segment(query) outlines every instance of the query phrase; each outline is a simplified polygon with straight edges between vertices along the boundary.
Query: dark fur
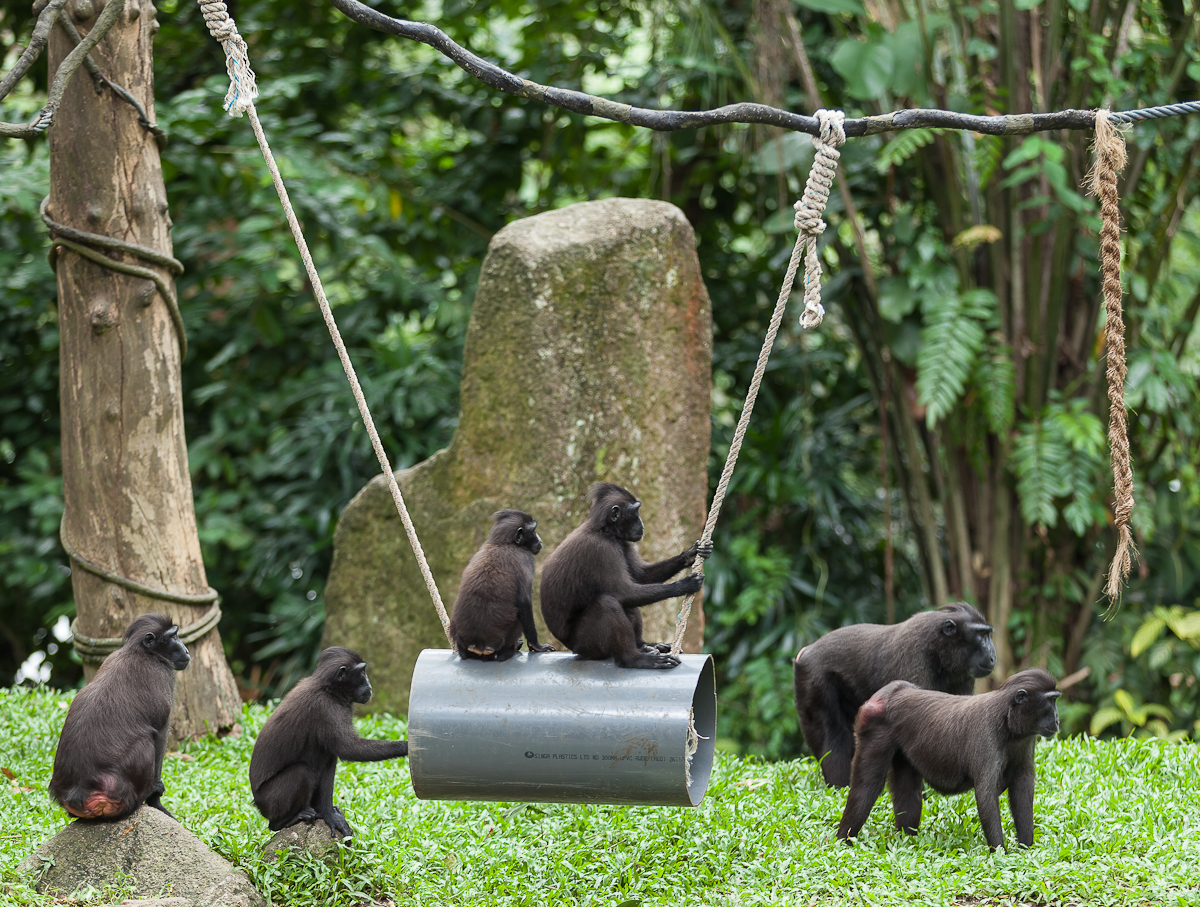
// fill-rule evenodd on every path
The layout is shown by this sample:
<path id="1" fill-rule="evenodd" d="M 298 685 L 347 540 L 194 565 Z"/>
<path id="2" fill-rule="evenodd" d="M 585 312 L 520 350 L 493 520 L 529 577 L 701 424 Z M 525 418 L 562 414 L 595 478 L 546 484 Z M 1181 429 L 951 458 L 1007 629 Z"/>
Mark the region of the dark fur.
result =
<path id="1" fill-rule="evenodd" d="M 125 629 L 123 646 L 106 658 L 92 680 L 73 698 L 61 734 L 48 790 L 70 815 L 86 819 L 126 817 L 144 803 L 170 815 L 160 802 L 163 791 L 162 767 L 168 740 L 176 672 L 186 668 L 190 660 L 187 648 L 178 638 L 178 628 L 171 619 L 157 612 L 139 616 Z"/>
<path id="2" fill-rule="evenodd" d="M 492 515 L 495 523 L 486 541 L 470 560 L 462 576 L 450 626 L 450 635 L 460 657 L 500 661 L 509 659 L 520 650 L 523 635 L 531 652 L 551 652 L 554 646 L 539 644 L 532 608 L 532 594 L 535 569 L 534 557 L 542 548 L 542 542 L 536 532 L 536 522 L 529 514 L 507 508 Z"/>
<path id="3" fill-rule="evenodd" d="M 1014 675 L 997 691 L 966 697 L 922 690 L 904 681 L 893 682 L 877 692 L 859 711 L 856 723 L 856 747 L 848 801 L 838 831 L 838 838 L 854 838 L 863 826 L 890 773 L 895 826 L 914 835 L 919 827 L 922 802 L 922 778 L 940 793 L 955 794 L 974 789 L 979 816 L 988 845 L 993 850 L 1004 845 L 998 796 L 1007 789 L 1019 845 L 1029 847 L 1034 839 L 1033 801 L 1036 776 L 1034 756 L 1037 736 L 1053 736 L 1058 729 L 1056 680 L 1046 671 L 1036 667 Z"/>
<path id="4" fill-rule="evenodd" d="M 645 643 L 640 607 L 700 590 L 704 580 L 702 574 L 692 574 L 673 584 L 665 581 L 690 565 L 698 554 L 706 558 L 712 553 L 712 543 L 697 544 L 673 557 L 650 565 L 642 561 L 633 543 L 641 539 L 645 530 L 639 513 L 640 503 L 629 491 L 612 483 L 598 483 L 589 488 L 590 510 L 585 522 L 574 530 L 558 547 L 544 565 L 540 589 L 541 608 L 550 631 L 581 657 L 591 659 L 613 658 L 618 666 L 632 668 L 672 668 L 681 662 L 669 654 L 670 645 Z"/>
<path id="5" fill-rule="evenodd" d="M 890 681 L 905 680 L 921 688 L 963 696 L 973 692 L 975 678 L 987 676 L 994 669 L 996 655 L 991 636 L 992 628 L 974 607 L 959 601 L 933 611 L 919 613 L 897 625 L 857 624 L 834 630 L 800 651 L 794 660 L 794 696 L 803 734 L 814 755 L 820 760 L 824 778 L 828 785 L 843 787 L 849 784 L 854 747 L 853 722 L 860 705 Z"/>
<path id="6" fill-rule="evenodd" d="M 296 684 L 265 723 L 255 743 L 249 771 L 250 783 L 255 805 L 268 820 L 272 832 L 303 821 L 324 820 L 335 838 L 354 834 L 341 811 L 333 803 L 334 778 L 338 759 L 361 762 L 380 761 L 408 755 L 407 741 L 372 740 L 359 737 L 352 724 L 352 703 L 366 703 L 373 695 L 364 664 L 357 653 L 339 646 L 324 649 L 313 674 Z"/>

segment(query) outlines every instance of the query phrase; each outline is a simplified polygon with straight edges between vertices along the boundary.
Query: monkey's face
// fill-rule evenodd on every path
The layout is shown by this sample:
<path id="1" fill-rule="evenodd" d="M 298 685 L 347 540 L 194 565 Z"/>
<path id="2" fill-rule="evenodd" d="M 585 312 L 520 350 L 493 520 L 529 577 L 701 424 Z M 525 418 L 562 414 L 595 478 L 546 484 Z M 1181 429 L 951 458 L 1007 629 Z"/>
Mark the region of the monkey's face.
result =
<path id="1" fill-rule="evenodd" d="M 142 638 L 142 646 L 164 660 L 176 671 L 183 671 L 190 664 L 190 655 L 185 645 L 178 637 L 178 626 L 172 626 L 161 633 L 147 632 Z"/>
<path id="2" fill-rule="evenodd" d="M 644 528 L 639 511 L 642 502 L 636 500 L 619 504 L 614 504 L 609 508 L 608 523 L 611 531 L 616 537 L 625 541 L 636 542 L 644 536 Z"/>
<path id="3" fill-rule="evenodd" d="M 362 704 L 367 703 L 372 697 L 372 688 L 366 673 L 366 663 L 359 663 L 352 666 L 343 666 L 339 669 L 336 680 L 346 691 L 351 701 Z"/>
<path id="4" fill-rule="evenodd" d="M 943 645 L 949 647 L 952 653 L 951 657 L 942 661 L 949 667 L 959 665 L 972 677 L 978 678 L 987 676 L 992 673 L 996 662 L 996 654 L 992 638 L 993 628 L 988 624 L 958 619 L 948 618 L 942 623 L 941 632 L 944 637 Z"/>
<path id="5" fill-rule="evenodd" d="M 1009 721 L 1012 732 L 1019 736 L 1030 736 L 1037 734 L 1046 737 L 1054 736 L 1059 730 L 1059 718 L 1057 710 L 1057 700 L 1062 696 L 1060 691 L 1019 688 L 1013 695 Z"/>
<path id="6" fill-rule="evenodd" d="M 528 550 L 534 555 L 538 554 L 542 549 L 543 545 L 541 540 L 536 531 L 537 521 L 530 520 L 518 529 L 515 538 L 515 544 Z"/>

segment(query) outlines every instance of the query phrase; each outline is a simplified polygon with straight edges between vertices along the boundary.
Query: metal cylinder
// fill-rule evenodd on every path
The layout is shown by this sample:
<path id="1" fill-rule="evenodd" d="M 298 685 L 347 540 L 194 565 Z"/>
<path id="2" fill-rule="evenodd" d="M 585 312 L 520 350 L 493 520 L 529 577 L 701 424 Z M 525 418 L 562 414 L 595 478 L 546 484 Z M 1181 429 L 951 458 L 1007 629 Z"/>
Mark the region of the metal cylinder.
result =
<path id="1" fill-rule="evenodd" d="M 623 669 L 608 661 L 588 661 L 567 653 L 519 654 L 502 663 L 460 658 L 450 650 L 423 650 L 413 673 L 408 721 L 409 759 L 413 788 L 420 799 L 523 801 L 698 806 L 709 783 L 713 761 L 716 715 L 714 666 L 709 655 L 682 655 L 680 666 L 665 670 Z M 689 735 L 695 751 L 689 756 Z"/>

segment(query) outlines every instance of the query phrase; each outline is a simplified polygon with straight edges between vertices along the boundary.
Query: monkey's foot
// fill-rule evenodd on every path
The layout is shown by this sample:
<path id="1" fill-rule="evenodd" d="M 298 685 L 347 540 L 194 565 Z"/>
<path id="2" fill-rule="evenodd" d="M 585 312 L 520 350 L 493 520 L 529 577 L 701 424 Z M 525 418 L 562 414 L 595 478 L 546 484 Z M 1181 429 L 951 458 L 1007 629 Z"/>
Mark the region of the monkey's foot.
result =
<path id="1" fill-rule="evenodd" d="M 312 822 L 318 818 L 317 812 L 311 807 L 305 807 L 289 820 L 280 827 L 281 829 L 305 822 Z"/>
<path id="2" fill-rule="evenodd" d="M 489 656 L 494 654 L 496 651 L 492 648 L 482 648 L 468 647 L 468 651 L 479 656 Z"/>
<path id="3" fill-rule="evenodd" d="M 647 653 L 652 653 L 669 654 L 672 648 L 671 644 L 661 643 L 643 643 L 641 651 Z"/>
<path id="4" fill-rule="evenodd" d="M 528 648 L 530 652 L 542 653 L 558 651 L 553 645 L 548 644 L 528 643 Z"/>
<path id="5" fill-rule="evenodd" d="M 679 666 L 682 662 L 678 657 L 664 654 L 657 654 L 641 653 L 637 657 L 624 662 L 618 662 L 618 666 L 625 668 L 642 669 L 667 669 Z"/>

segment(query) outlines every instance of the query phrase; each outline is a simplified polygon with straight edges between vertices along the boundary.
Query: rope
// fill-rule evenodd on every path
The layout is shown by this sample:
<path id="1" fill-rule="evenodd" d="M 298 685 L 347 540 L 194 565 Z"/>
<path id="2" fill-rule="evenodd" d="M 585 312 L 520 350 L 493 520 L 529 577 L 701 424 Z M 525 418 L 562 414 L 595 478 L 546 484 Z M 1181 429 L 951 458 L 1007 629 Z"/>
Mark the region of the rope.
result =
<path id="1" fill-rule="evenodd" d="M 94 638 L 83 635 L 77 631 L 77 618 L 70 623 L 70 631 L 72 635 L 72 642 L 81 659 L 90 663 L 101 663 L 105 657 L 121 648 L 124 644 L 124 639 L 119 637 L 103 638 Z M 196 621 L 179 629 L 178 637 L 186 646 L 198 641 L 217 626 L 222 615 L 218 602 L 214 601 L 211 607 Z"/>
<path id="2" fill-rule="evenodd" d="M 726 460 L 708 514 L 700 542 L 706 542 L 711 539 L 735 467 L 772 348 L 791 294 L 805 244 L 815 260 L 815 239 L 825 227 L 821 218 L 833 179 L 839 153 L 834 145 L 841 145 L 846 137 L 840 132 L 843 112 L 821 110 L 816 113 L 822 123 L 823 138 L 814 141 L 818 150 L 803 198 L 796 204 L 798 235 L 747 393 Z M 682 652 L 683 638 L 695 597 L 694 593 L 686 596 L 679 614 L 671 654 L 678 655 Z M 820 267 L 818 262 L 815 266 L 816 309 L 809 313 L 810 287 L 805 290 L 806 307 L 800 321 L 801 327 L 809 327 L 805 320 L 810 315 L 816 319 L 811 326 L 819 324 L 824 311 L 819 302 Z M 691 571 L 703 573 L 703 558 L 696 556 Z"/>
<path id="3" fill-rule="evenodd" d="M 79 255 L 113 271 L 152 281 L 167 304 L 179 340 L 181 359 L 186 356 L 188 346 L 186 332 L 173 288 L 156 270 L 122 262 L 94 250 L 93 246 L 114 250 L 137 256 L 165 268 L 172 273 L 181 274 L 184 268 L 181 262 L 171 256 L 148 247 L 106 236 L 80 230 L 54 221 L 48 214 L 49 195 L 43 199 L 40 208 L 41 218 L 48 228 L 54 244 L 75 252 Z M 57 254 L 52 245 L 50 264 L 56 270 Z"/>
<path id="4" fill-rule="evenodd" d="M 804 310 L 800 318 L 800 325 L 807 330 L 820 325 L 824 315 L 820 283 L 822 270 L 817 252 L 817 239 L 826 227 L 823 216 L 840 157 L 838 147 L 845 143 L 844 113 L 840 111 L 817 110 L 816 116 L 820 124 L 820 134 L 812 140 L 816 151 L 802 198 L 794 206 L 796 211 L 795 224 L 805 248 Z"/>
<path id="5" fill-rule="evenodd" d="M 246 46 L 221 0 L 199 0 L 211 34 L 222 43 L 227 55 L 231 86 L 226 96 L 226 108 L 233 117 L 247 111 L 255 136 L 266 163 L 327 327 L 348 380 L 376 456 L 411 545 L 420 570 L 452 649 L 449 628 L 450 621 L 376 428 L 358 379 L 341 336 L 305 239 L 253 103 L 257 90 L 246 54 Z"/>
<path id="6" fill-rule="evenodd" d="M 1105 592 L 1114 607 L 1118 602 L 1123 582 L 1128 576 L 1136 553 L 1129 523 L 1134 504 L 1133 486 L 1124 391 L 1127 370 L 1122 309 L 1120 222 L 1117 176 L 1126 164 L 1126 150 L 1123 136 L 1115 127 L 1109 110 L 1099 110 L 1096 115 L 1095 164 L 1091 177 L 1091 193 L 1100 198 L 1102 219 L 1101 242 L 1102 287 L 1106 313 L 1106 351 L 1109 409 L 1109 436 L 1114 485 L 1114 523 L 1118 531 L 1117 549 L 1110 566 Z"/>

